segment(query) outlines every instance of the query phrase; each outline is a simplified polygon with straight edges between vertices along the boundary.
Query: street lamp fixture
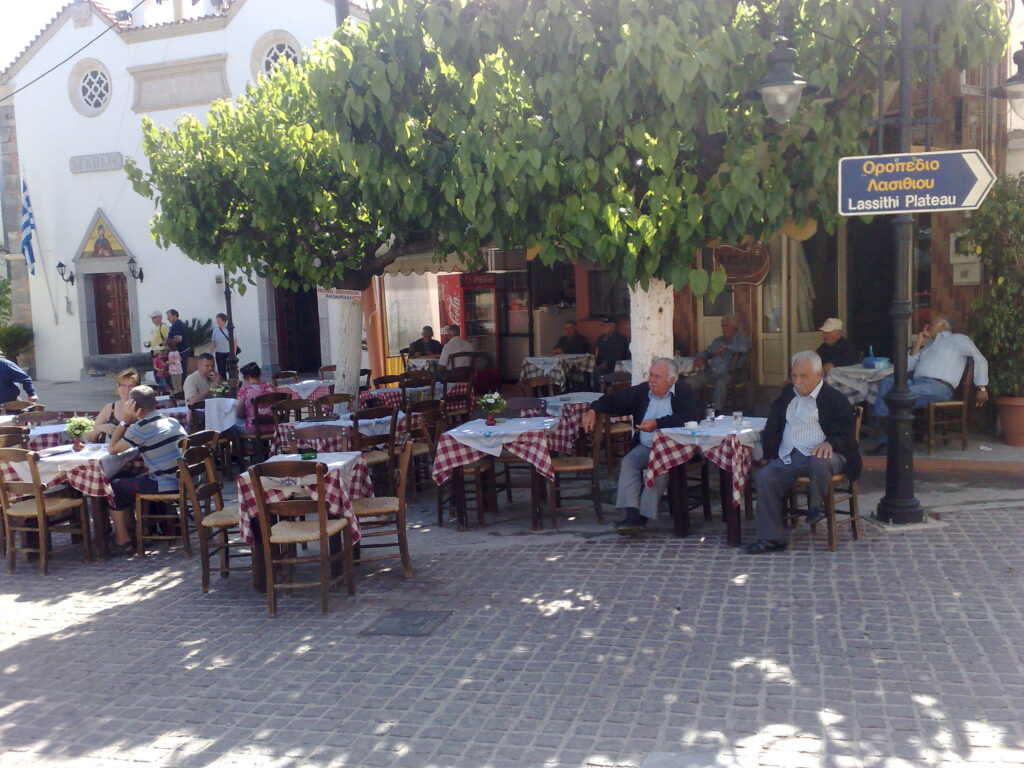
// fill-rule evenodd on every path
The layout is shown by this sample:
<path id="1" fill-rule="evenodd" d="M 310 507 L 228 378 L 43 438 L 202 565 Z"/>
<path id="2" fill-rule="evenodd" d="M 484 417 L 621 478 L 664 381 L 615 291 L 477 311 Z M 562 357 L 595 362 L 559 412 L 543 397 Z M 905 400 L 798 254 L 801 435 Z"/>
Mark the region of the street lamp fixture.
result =
<path id="1" fill-rule="evenodd" d="M 992 89 L 991 94 L 997 97 L 1007 99 L 1012 110 L 1019 118 L 1024 119 L 1024 42 L 1022 48 L 1014 53 L 1013 61 L 1017 68 L 1016 73 L 1000 85 Z"/>
<path id="2" fill-rule="evenodd" d="M 774 48 L 765 58 L 770 69 L 759 85 L 752 90 L 749 95 L 754 98 L 760 97 L 769 116 L 780 124 L 788 123 L 797 111 L 803 94 L 810 95 L 820 90 L 818 86 L 808 82 L 793 70 L 797 55 L 788 38 L 779 35 L 774 41 Z"/>
<path id="3" fill-rule="evenodd" d="M 75 281 L 75 276 L 73 272 L 66 276 L 67 268 L 63 262 L 57 262 L 56 269 L 60 278 L 65 282 L 74 285 Z"/>
<path id="4" fill-rule="evenodd" d="M 144 273 L 142 269 L 138 267 L 138 264 L 134 257 L 130 257 L 127 263 L 129 272 L 133 279 L 137 279 L 141 283 L 144 279 Z"/>

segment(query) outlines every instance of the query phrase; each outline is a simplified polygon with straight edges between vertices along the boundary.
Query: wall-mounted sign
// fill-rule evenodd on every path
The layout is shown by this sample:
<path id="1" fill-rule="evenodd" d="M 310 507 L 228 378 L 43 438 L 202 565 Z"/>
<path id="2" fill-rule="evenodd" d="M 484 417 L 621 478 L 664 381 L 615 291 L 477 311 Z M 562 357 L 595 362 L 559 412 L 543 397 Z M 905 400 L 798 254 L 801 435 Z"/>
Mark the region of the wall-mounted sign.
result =
<path id="1" fill-rule="evenodd" d="M 70 171 L 75 174 L 109 171 L 122 169 L 124 165 L 123 155 L 119 152 L 74 156 L 69 159 Z"/>
<path id="2" fill-rule="evenodd" d="M 337 300 L 350 301 L 355 303 L 359 303 L 363 300 L 363 295 L 361 291 L 318 287 L 317 290 L 318 296 L 326 300 Z"/>
<path id="3" fill-rule="evenodd" d="M 737 285 L 742 284 L 759 285 L 766 279 L 770 266 L 770 255 L 766 245 L 758 244 L 748 249 L 725 245 L 719 245 L 714 250 L 713 256 L 714 262 L 725 270 L 728 284 Z"/>

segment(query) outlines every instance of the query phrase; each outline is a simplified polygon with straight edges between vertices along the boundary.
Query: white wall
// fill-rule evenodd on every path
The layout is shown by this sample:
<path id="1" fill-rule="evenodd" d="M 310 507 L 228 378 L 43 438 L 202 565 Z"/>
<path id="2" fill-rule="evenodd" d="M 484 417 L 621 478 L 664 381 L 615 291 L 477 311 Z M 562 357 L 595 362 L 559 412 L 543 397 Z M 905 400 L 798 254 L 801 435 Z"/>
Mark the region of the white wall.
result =
<path id="1" fill-rule="evenodd" d="M 20 159 L 33 202 L 38 230 L 37 275 L 30 279 L 35 332 L 37 376 L 42 379 L 79 379 L 85 353 L 80 326 L 86 315 L 81 288 L 67 286 L 56 276 L 55 263 L 71 264 L 97 207 L 102 209 L 130 252 L 145 271 L 145 281 L 134 286 L 135 294 L 131 309 L 135 352 L 149 335 L 149 311 L 176 307 L 184 317 L 212 317 L 223 308 L 222 287 L 215 283 L 218 267 L 194 264 L 175 249 L 164 251 L 156 247 L 149 232 L 153 204 L 133 191 L 123 171 L 70 174 L 70 156 L 115 152 L 134 157 L 145 168 L 140 127 L 143 116 L 132 111 L 132 82 L 127 67 L 226 53 L 229 86 L 238 95 L 251 78 L 250 61 L 254 42 L 269 29 L 287 30 L 304 46 L 334 30 L 333 4 L 320 0 L 247 0 L 227 28 L 200 34 L 179 35 L 130 44 L 119 34 L 109 32 L 72 60 L 15 97 Z M 74 65 L 83 58 L 98 59 L 112 73 L 112 97 L 106 110 L 96 117 L 85 117 L 70 105 L 67 80 Z M 91 26 L 76 28 L 69 18 L 11 80 L 15 88 L 41 74 L 103 30 L 97 17 Z M 252 287 L 244 297 L 234 297 L 233 308 L 239 342 L 248 357 L 260 348 L 257 291 Z M 159 125 L 171 126 L 184 112 L 205 115 L 206 107 L 159 111 L 150 115 Z M 56 306 L 56 323 L 50 301 Z"/>

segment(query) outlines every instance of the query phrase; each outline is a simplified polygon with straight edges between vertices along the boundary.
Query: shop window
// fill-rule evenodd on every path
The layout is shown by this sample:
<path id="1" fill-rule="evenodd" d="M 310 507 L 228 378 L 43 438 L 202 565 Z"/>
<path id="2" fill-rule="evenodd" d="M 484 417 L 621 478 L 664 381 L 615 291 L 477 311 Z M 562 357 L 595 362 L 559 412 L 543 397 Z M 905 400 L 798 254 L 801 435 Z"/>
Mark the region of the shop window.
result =
<path id="1" fill-rule="evenodd" d="M 609 271 L 590 271 L 589 276 L 590 315 L 612 315 L 618 317 L 628 317 L 630 312 L 630 305 L 628 289 L 625 281 L 614 278 Z"/>

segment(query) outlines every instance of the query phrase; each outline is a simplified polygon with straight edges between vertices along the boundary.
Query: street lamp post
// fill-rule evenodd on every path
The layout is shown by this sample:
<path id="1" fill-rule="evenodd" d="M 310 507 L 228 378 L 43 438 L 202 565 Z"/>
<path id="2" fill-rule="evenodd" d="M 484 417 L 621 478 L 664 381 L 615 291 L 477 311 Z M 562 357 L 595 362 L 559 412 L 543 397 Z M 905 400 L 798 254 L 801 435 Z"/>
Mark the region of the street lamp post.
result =
<path id="1" fill-rule="evenodd" d="M 233 380 L 237 379 L 237 367 L 238 359 L 235 353 L 235 340 L 231 294 L 231 290 L 226 267 L 224 267 L 223 276 L 224 292 L 227 321 L 228 340 L 229 344 L 227 363 L 228 378 Z"/>

